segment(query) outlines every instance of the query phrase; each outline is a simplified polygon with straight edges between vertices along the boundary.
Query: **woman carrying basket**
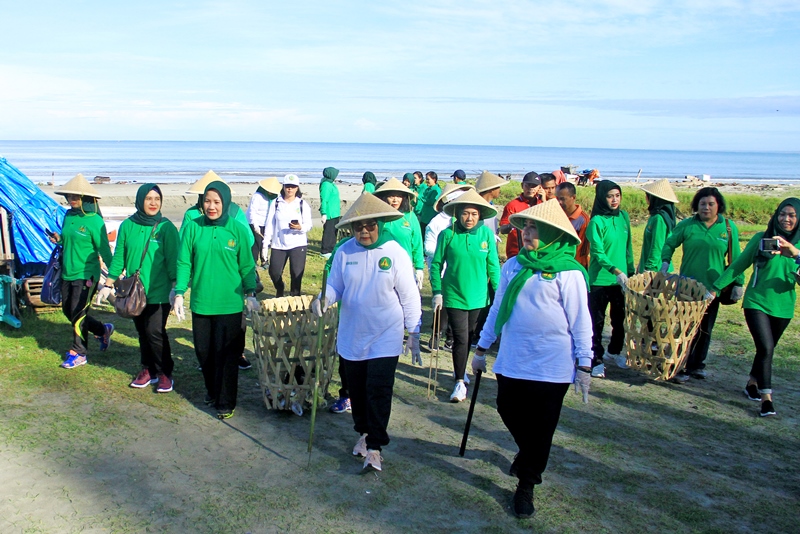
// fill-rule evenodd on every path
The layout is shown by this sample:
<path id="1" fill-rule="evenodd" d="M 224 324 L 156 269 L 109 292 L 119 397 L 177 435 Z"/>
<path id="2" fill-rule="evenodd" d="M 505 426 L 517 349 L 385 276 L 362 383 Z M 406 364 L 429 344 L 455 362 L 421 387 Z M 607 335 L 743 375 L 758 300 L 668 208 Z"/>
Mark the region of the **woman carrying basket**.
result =
<path id="1" fill-rule="evenodd" d="M 157 393 L 167 393 L 173 390 L 172 376 L 174 365 L 166 325 L 174 295 L 173 288 L 177 278 L 177 260 L 179 245 L 179 234 L 173 223 L 161 215 L 162 193 L 157 184 L 147 183 L 138 188 L 135 205 L 138 211 L 120 224 L 114 255 L 101 296 L 107 298 L 115 281 L 124 270 L 127 276 L 131 276 L 138 270 L 145 292 L 147 303 L 141 314 L 132 318 L 138 334 L 141 357 L 141 370 L 129 385 L 134 388 L 143 388 L 155 383 Z"/>
<path id="2" fill-rule="evenodd" d="M 766 231 L 755 233 L 741 254 L 725 271 L 713 285 L 713 291 L 718 293 L 752 265 L 753 273 L 746 287 L 743 300 L 744 316 L 756 348 L 756 352 L 744 393 L 750 400 L 761 401 L 760 417 L 777 415 L 772 399 L 771 375 L 774 349 L 794 315 L 796 294 L 795 285 L 798 281 L 797 268 L 800 263 L 800 251 L 796 246 L 800 238 L 798 219 L 800 212 L 800 199 L 789 198 L 782 201 L 768 223 Z M 761 246 L 764 239 L 775 239 L 774 246 Z"/>
<path id="3" fill-rule="evenodd" d="M 523 247 L 519 254 L 504 264 L 498 289 L 472 360 L 472 370 L 486 372 L 485 353 L 502 332 L 502 337 L 493 370 L 497 378 L 497 410 L 519 448 L 509 474 L 520 479 L 512 503 L 517 517 L 528 517 L 534 514 L 533 485 L 541 484 L 563 400 L 570 383 L 581 387 L 586 403 L 591 379 L 592 343 L 592 325 L 587 303 L 587 272 L 575 258 L 575 250 L 581 241 L 557 200 L 553 199 L 510 216 L 510 223 L 521 232 Z"/>
<path id="4" fill-rule="evenodd" d="M 650 271 L 658 271 L 661 267 L 661 253 L 665 242 L 676 225 L 675 205 L 679 202 L 668 180 L 663 179 L 652 183 L 646 184 L 641 188 L 645 191 L 650 216 L 645 227 L 640 259 L 637 270 L 638 274 Z"/>

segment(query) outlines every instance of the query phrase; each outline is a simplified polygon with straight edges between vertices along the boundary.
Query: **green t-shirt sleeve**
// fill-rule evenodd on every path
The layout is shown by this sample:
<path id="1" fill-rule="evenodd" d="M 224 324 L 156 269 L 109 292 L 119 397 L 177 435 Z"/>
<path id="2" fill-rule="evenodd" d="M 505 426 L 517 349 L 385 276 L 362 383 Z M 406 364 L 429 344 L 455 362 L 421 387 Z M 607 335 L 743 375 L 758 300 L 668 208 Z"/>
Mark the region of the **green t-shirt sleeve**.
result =
<path id="1" fill-rule="evenodd" d="M 661 251 L 661 257 L 662 265 L 664 262 L 671 263 L 675 249 L 683 243 L 684 239 L 685 230 L 687 227 L 689 219 L 687 219 L 676 226 L 670 236 L 665 240 L 664 245 Z"/>
<path id="2" fill-rule="evenodd" d="M 198 226 L 190 220 L 189 224 L 181 228 L 181 236 L 177 261 L 177 274 L 175 290 L 177 295 L 182 295 L 188 287 L 191 275 L 191 265 L 193 244 Z"/>
<path id="3" fill-rule="evenodd" d="M 105 225 L 104 224 L 101 219 L 100 225 L 97 233 L 93 235 L 93 241 L 98 252 L 106 266 L 110 265 L 112 261 L 112 254 Z"/>
<path id="4" fill-rule="evenodd" d="M 607 256 L 599 223 L 599 217 L 591 218 L 587 228 L 586 236 L 589 240 L 591 261 L 597 263 L 601 269 L 606 270 L 612 273 L 616 267 L 612 265 Z"/>
<path id="5" fill-rule="evenodd" d="M 124 268 L 125 246 L 126 246 L 128 230 L 130 227 L 127 220 L 120 225 L 117 236 L 115 250 L 112 260 L 108 268 L 108 278 L 111 280 L 116 280 L 121 274 Z"/>
<path id="6" fill-rule="evenodd" d="M 487 238 L 489 245 L 489 252 L 487 256 L 487 264 L 489 281 L 490 281 L 492 289 L 496 292 L 499 285 L 501 274 L 501 268 L 500 266 L 497 245 L 493 232 L 486 227 Z"/>
<path id="7" fill-rule="evenodd" d="M 739 234 L 738 229 L 733 220 L 729 220 L 731 229 L 732 249 L 732 264 L 736 262 L 737 258 L 741 255 L 741 251 L 739 241 Z M 736 285 L 743 286 L 745 282 L 744 275 L 744 270 L 735 278 L 734 283 L 735 281 Z"/>
<path id="8" fill-rule="evenodd" d="M 743 278 L 745 270 L 753 263 L 758 252 L 759 242 L 765 233 L 759 231 L 751 239 L 746 246 L 743 252 L 741 252 L 727 269 L 722 274 L 713 285 L 713 289 L 718 292 L 739 279 Z"/>
<path id="9" fill-rule="evenodd" d="M 180 248 L 180 241 L 179 234 L 175 226 L 169 221 L 162 223 L 162 234 L 164 254 L 166 263 L 167 275 L 171 283 L 175 284 L 177 280 L 177 260 Z"/>
<path id="10" fill-rule="evenodd" d="M 436 249 L 430 267 L 430 282 L 433 295 L 441 294 L 441 269 L 445 259 L 445 252 L 452 233 L 452 228 L 447 228 L 438 234 Z"/>
<path id="11" fill-rule="evenodd" d="M 421 228 L 416 219 L 409 221 L 411 228 L 412 235 L 411 236 L 412 260 L 415 269 L 419 270 L 424 269 L 425 264 L 423 250 L 423 246 Z"/>
<path id="12" fill-rule="evenodd" d="M 627 264 L 627 276 L 633 276 L 635 273 L 635 268 L 633 252 L 632 241 L 632 235 L 630 221 L 629 216 L 627 212 L 623 211 L 625 221 L 627 228 L 626 262 Z"/>

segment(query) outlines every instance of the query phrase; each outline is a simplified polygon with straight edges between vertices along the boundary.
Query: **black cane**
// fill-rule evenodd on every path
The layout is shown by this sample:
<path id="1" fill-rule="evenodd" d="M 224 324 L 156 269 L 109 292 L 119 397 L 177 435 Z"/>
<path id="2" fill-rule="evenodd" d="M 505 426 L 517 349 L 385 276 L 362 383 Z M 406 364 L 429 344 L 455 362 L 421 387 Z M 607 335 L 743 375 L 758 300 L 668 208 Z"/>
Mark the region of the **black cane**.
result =
<path id="1" fill-rule="evenodd" d="M 481 370 L 477 370 L 475 376 L 475 383 L 472 396 L 464 431 L 464 432 L 459 451 L 459 455 L 463 457 L 464 456 L 469 433 L 477 398 L 482 372 Z"/>

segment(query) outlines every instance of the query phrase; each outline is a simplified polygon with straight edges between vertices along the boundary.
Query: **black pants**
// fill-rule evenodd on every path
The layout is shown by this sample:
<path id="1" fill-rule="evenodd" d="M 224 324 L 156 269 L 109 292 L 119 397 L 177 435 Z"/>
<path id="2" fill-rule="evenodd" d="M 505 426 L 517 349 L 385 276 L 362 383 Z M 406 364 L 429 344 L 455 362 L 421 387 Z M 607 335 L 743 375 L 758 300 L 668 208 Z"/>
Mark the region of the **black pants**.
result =
<path id="1" fill-rule="evenodd" d="M 208 395 L 214 400 L 216 409 L 233 409 L 236 405 L 238 386 L 238 363 L 243 344 L 242 312 L 233 314 L 217 315 L 204 315 L 192 313 L 192 322 L 193 334 L 196 356 L 201 367 Z"/>
<path id="2" fill-rule="evenodd" d="M 301 293 L 301 285 L 305 267 L 307 247 L 303 246 L 285 250 L 271 248 L 269 267 L 269 275 L 276 290 L 276 297 L 280 297 L 284 296 L 285 285 L 282 279 L 282 274 L 288 258 L 290 266 L 290 295 L 298 297 Z"/>
<path id="3" fill-rule="evenodd" d="M 791 320 L 774 317 L 755 309 L 744 309 L 744 316 L 756 348 L 756 352 L 750 374 L 752 378 L 756 379 L 759 391 L 763 394 L 772 393 L 771 382 L 773 353 L 775 347 Z"/>
<path id="4" fill-rule="evenodd" d="M 497 410 L 505 425 L 509 430 L 519 448 L 519 453 L 514 462 L 520 483 L 525 485 L 538 484 L 542 482 L 541 476 L 547 465 L 553 437 L 559 420 L 564 397 L 570 384 L 543 382 L 510 378 L 496 374 L 498 388 L 497 399 Z"/>
<path id="5" fill-rule="evenodd" d="M 387 430 L 390 417 L 395 373 L 398 362 L 399 356 L 357 361 L 341 360 L 344 364 L 349 387 L 352 413 L 355 431 L 361 434 L 367 434 L 366 443 L 368 449 L 379 450 L 390 442 Z"/>
<path id="6" fill-rule="evenodd" d="M 593 358 L 592 366 L 598 365 L 603 359 L 604 351 L 602 339 L 606 311 L 610 304 L 610 320 L 612 328 L 611 337 L 608 346 L 608 353 L 613 354 L 620 354 L 624 345 L 625 334 L 624 329 L 625 307 L 623 290 L 618 284 L 613 286 L 599 286 L 592 288 L 589 294 L 589 309 L 593 326 L 592 345 Z"/>
<path id="7" fill-rule="evenodd" d="M 336 217 L 327 219 L 323 226 L 323 233 L 321 243 L 321 253 L 326 254 L 332 252 L 336 244 L 337 231 L 336 226 L 340 220 L 340 217 Z"/>
<path id="8" fill-rule="evenodd" d="M 262 226 L 257 228 L 251 224 L 250 227 L 254 237 L 254 244 L 252 248 L 252 252 L 254 260 L 257 267 L 260 261 L 262 265 L 266 262 L 266 258 L 262 256 L 263 236 L 264 231 L 265 227 Z"/>
<path id="9" fill-rule="evenodd" d="M 93 296 L 97 288 L 96 283 L 92 280 L 75 280 L 73 281 L 62 281 L 62 310 L 67 319 L 71 322 L 73 331 L 73 339 L 71 350 L 79 354 L 87 355 L 87 342 L 88 333 L 101 337 L 105 332 L 104 324 L 87 314 Z"/>
<path id="10" fill-rule="evenodd" d="M 138 333 L 142 367 L 148 369 L 151 377 L 156 377 L 159 373 L 171 378 L 174 367 L 169 340 L 166 330 L 166 325 L 170 310 L 170 303 L 148 304 L 140 315 L 133 318 L 134 324 Z"/>
<path id="11" fill-rule="evenodd" d="M 685 371 L 689 372 L 705 368 L 705 360 L 707 356 L 710 344 L 712 331 L 717 317 L 720 304 L 718 299 L 715 298 L 709 305 L 702 319 L 697 333 L 692 343 L 685 367 Z"/>
<path id="12" fill-rule="evenodd" d="M 448 316 L 446 308 L 442 307 L 439 316 L 439 332 L 433 332 L 434 325 L 433 322 L 435 316 L 432 320 L 431 328 L 433 334 L 438 334 L 440 340 L 443 333 L 445 335 L 444 339 L 448 341 L 452 342 L 453 338 L 452 330 L 449 323 Z"/>
<path id="13" fill-rule="evenodd" d="M 475 342 L 479 338 L 488 315 L 494 300 L 495 291 L 492 287 L 491 283 L 488 283 L 488 290 L 489 302 L 486 307 L 481 309 L 480 313 L 477 320 L 475 330 L 475 336 L 471 342 Z"/>
<path id="14" fill-rule="evenodd" d="M 465 374 L 468 355 L 472 339 L 475 338 L 475 328 L 481 308 L 470 310 L 464 310 L 452 308 L 447 308 L 448 320 L 453 333 L 452 358 L 456 380 L 463 379 Z"/>
<path id="15" fill-rule="evenodd" d="M 341 382 L 341 387 L 339 390 L 339 398 L 349 398 L 350 396 L 348 384 L 347 379 L 347 375 L 345 371 L 345 360 L 339 355 L 339 367 L 338 369 Z"/>

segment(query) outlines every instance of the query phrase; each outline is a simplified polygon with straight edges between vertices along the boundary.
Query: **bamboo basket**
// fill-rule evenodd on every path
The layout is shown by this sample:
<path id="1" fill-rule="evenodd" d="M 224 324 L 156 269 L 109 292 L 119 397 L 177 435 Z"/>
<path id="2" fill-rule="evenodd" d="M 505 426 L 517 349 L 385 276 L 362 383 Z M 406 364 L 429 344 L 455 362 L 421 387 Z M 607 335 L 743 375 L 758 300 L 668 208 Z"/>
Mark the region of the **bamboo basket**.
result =
<path id="1" fill-rule="evenodd" d="M 338 310 L 336 305 L 330 307 L 321 319 L 309 309 L 314 297 L 307 295 L 302 296 L 274 298 L 261 301 L 261 310 L 252 314 L 252 322 L 256 370 L 264 401 L 268 409 L 291 410 L 300 415 L 313 404 L 314 382 L 318 383 L 318 397 L 323 405 L 337 360 L 336 343 L 338 323 Z M 323 321 L 323 336 L 321 350 L 317 352 L 319 320 Z"/>
<path id="2" fill-rule="evenodd" d="M 625 295 L 626 320 L 625 325 L 628 363 L 632 368 L 644 372 L 657 380 L 670 380 L 684 367 L 692 342 L 711 299 L 706 299 L 707 290 L 704 285 L 694 280 L 676 275 L 665 275 L 659 272 L 646 272 L 629 278 Z"/>

